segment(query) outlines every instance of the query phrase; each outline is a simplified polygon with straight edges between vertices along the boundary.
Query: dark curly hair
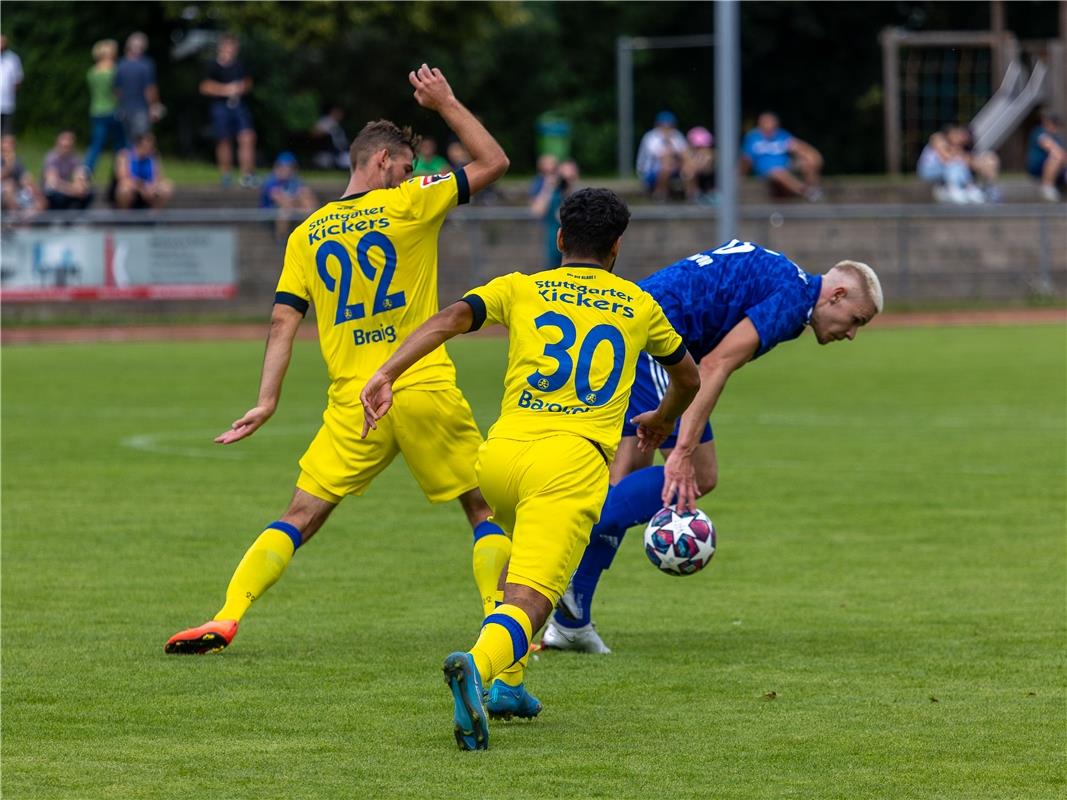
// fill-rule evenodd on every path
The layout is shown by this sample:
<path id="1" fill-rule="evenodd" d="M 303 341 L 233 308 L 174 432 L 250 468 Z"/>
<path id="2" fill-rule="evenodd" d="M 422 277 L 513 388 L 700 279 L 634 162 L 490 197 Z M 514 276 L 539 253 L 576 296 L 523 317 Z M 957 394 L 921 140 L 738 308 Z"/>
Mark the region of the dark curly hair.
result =
<path id="1" fill-rule="evenodd" d="M 601 188 L 586 188 L 578 191 L 565 200 L 560 209 L 560 217 L 564 251 L 571 257 L 592 257 L 601 262 L 605 261 L 609 256 L 613 245 L 626 229 L 630 218 L 630 212 L 625 202 L 613 191 Z"/>
<path id="2" fill-rule="evenodd" d="M 369 157 L 380 150 L 387 149 L 392 157 L 403 147 L 410 148 L 414 155 L 421 138 L 413 133 L 410 127 L 400 128 L 391 121 L 382 119 L 367 123 L 352 142 L 350 149 L 350 160 L 353 168 L 364 165 Z"/>

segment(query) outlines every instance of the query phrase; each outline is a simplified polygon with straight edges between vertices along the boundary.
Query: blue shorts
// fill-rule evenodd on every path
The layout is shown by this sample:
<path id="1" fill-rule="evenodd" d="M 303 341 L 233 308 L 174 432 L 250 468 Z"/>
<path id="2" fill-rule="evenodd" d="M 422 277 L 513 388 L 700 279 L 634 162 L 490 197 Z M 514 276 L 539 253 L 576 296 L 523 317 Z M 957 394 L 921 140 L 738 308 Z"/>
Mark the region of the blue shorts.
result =
<path id="1" fill-rule="evenodd" d="M 243 131 L 253 129 L 252 118 L 249 110 L 245 104 L 241 103 L 235 107 L 231 107 L 224 101 L 215 101 L 211 107 L 212 123 L 216 140 L 233 138 Z"/>
<path id="2" fill-rule="evenodd" d="M 790 156 L 766 156 L 758 157 L 753 160 L 753 172 L 755 176 L 760 178 L 764 177 L 773 170 L 778 169 L 784 169 L 789 170 L 792 162 Z"/>
<path id="3" fill-rule="evenodd" d="M 669 385 L 669 376 L 662 366 L 646 353 L 641 353 L 637 361 L 635 380 L 631 391 L 622 433 L 623 438 L 636 436 L 636 426 L 629 421 L 636 415 L 657 408 Z M 672 449 L 676 444 L 680 423 L 680 419 L 675 425 L 674 432 L 661 444 L 661 449 Z M 705 423 L 700 439 L 700 444 L 713 440 L 713 433 L 710 423 Z"/>
<path id="4" fill-rule="evenodd" d="M 645 173 L 640 177 L 648 190 L 654 189 L 659 179 L 660 170 L 652 170 Z M 681 174 L 680 170 L 676 169 L 672 169 L 670 173 L 670 178 L 673 179 L 679 178 Z"/>

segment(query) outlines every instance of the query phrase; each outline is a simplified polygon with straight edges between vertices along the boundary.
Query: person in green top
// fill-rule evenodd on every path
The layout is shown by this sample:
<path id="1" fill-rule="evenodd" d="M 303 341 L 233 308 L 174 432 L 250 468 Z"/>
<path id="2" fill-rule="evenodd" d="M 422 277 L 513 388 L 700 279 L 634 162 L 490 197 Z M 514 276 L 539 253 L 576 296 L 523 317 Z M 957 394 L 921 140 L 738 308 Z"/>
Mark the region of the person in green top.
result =
<path id="1" fill-rule="evenodd" d="M 117 41 L 109 39 L 96 42 L 91 50 L 94 64 L 88 71 L 86 78 L 88 84 L 90 97 L 90 144 L 86 157 L 85 165 L 91 174 L 106 143 L 110 142 L 113 152 L 117 153 L 127 146 L 124 130 L 115 113 L 117 101 L 113 88 L 117 54 Z"/>
<path id="2" fill-rule="evenodd" d="M 417 151 L 413 166 L 413 176 L 444 174 L 452 171 L 453 167 L 445 158 L 438 154 L 436 141 L 431 137 L 423 137 L 417 146 Z"/>

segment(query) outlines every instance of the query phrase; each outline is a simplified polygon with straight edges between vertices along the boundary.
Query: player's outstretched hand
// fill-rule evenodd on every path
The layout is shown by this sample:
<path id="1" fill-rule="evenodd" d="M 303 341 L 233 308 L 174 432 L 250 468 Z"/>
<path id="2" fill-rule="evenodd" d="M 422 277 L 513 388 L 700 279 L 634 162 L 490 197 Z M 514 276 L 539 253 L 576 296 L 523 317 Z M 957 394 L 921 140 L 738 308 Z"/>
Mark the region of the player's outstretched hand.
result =
<path id="1" fill-rule="evenodd" d="M 637 427 L 638 448 L 643 452 L 653 452 L 673 433 L 674 423 L 665 421 L 659 414 L 657 410 L 653 410 L 636 415 L 630 422 Z"/>
<path id="2" fill-rule="evenodd" d="M 364 420 L 361 438 L 366 438 L 370 430 L 377 428 L 377 421 L 384 417 L 392 405 L 393 397 L 391 381 L 379 371 L 370 378 L 359 395 L 364 411 Z"/>
<path id="3" fill-rule="evenodd" d="M 666 507 L 676 500 L 676 507 L 679 512 L 695 512 L 698 489 L 696 479 L 696 471 L 691 456 L 685 454 L 677 448 L 670 453 L 664 464 L 664 482 L 662 494 L 662 501 Z"/>
<path id="4" fill-rule="evenodd" d="M 251 409 L 243 416 L 232 423 L 230 429 L 215 437 L 214 442 L 221 444 L 230 444 L 245 438 L 253 433 L 263 425 L 272 415 L 274 411 L 263 406 L 258 406 Z"/>
<path id="5" fill-rule="evenodd" d="M 419 105 L 436 112 L 449 101 L 455 99 L 450 85 L 439 68 L 431 68 L 424 62 L 417 70 L 409 73 L 409 81 L 415 89 L 414 96 Z"/>

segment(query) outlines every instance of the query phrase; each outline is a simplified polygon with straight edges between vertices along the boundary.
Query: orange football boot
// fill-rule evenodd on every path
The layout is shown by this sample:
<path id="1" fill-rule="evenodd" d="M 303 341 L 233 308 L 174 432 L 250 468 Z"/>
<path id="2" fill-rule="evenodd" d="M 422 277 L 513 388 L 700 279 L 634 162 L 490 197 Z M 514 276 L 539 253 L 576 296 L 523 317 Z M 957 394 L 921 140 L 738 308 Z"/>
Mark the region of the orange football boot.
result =
<path id="1" fill-rule="evenodd" d="M 212 620 L 200 626 L 181 631 L 170 638 L 164 646 L 165 654 L 204 654 L 220 652 L 231 643 L 238 629 L 238 620 Z"/>

